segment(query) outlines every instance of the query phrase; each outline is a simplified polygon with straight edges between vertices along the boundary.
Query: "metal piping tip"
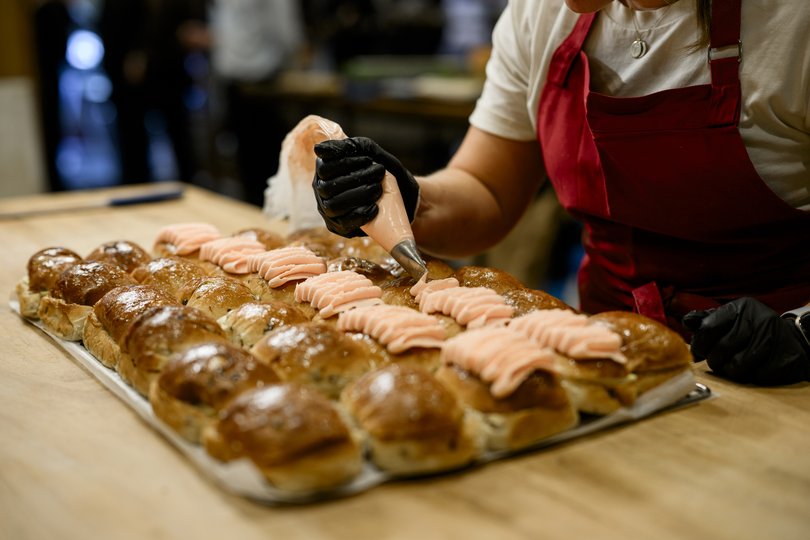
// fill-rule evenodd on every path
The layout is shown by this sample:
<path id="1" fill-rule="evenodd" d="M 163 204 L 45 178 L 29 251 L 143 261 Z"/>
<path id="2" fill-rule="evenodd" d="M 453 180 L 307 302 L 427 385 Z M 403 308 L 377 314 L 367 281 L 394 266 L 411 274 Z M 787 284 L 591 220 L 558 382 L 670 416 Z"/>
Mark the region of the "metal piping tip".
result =
<path id="1" fill-rule="evenodd" d="M 397 244 L 392 248 L 390 253 L 395 260 L 417 281 L 428 271 L 425 263 L 418 252 L 414 239 L 407 238 Z"/>

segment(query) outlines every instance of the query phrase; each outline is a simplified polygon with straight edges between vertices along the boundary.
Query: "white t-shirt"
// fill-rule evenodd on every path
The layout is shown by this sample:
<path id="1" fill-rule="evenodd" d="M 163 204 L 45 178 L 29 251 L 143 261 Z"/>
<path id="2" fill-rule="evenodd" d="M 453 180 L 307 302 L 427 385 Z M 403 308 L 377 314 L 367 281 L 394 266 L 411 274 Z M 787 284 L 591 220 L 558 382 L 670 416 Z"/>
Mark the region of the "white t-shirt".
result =
<path id="1" fill-rule="evenodd" d="M 810 2 L 806 0 L 745 0 L 742 4 L 741 36 L 743 53 L 740 75 L 743 100 L 739 130 L 755 169 L 773 191 L 792 206 L 810 211 Z M 689 46 L 698 39 L 694 0 L 680 0 L 660 10 L 635 12 L 637 25 L 649 47 L 647 54 L 638 60 L 631 56 L 631 45 L 637 36 L 630 9 L 616 0 L 599 12 L 584 46 L 591 68 L 591 87 L 593 91 L 615 96 L 640 96 L 667 89 L 710 83 L 710 73 L 705 49 L 689 53 Z M 525 141 L 535 139 L 538 102 L 553 53 L 571 31 L 579 15 L 569 10 L 563 0 L 511 0 L 493 31 L 493 54 L 487 66 L 487 82 L 470 120 L 471 124 L 484 131 L 509 139 Z"/>

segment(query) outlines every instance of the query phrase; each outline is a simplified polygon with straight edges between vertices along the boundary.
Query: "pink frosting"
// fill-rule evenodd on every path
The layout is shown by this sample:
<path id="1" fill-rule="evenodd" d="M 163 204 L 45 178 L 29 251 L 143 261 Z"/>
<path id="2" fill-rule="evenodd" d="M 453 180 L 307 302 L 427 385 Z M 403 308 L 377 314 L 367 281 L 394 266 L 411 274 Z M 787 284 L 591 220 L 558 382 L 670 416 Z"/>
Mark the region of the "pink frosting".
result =
<path id="1" fill-rule="evenodd" d="M 291 246 L 267 251 L 251 256 L 249 262 L 250 272 L 256 272 L 267 281 L 270 287 L 277 288 L 282 286 L 291 281 L 303 280 L 326 272 L 326 266 L 324 261 L 312 251 L 302 246 Z"/>
<path id="2" fill-rule="evenodd" d="M 484 326 L 496 326 L 505 324 L 513 315 L 514 309 L 505 303 L 505 299 L 494 290 L 484 287 L 460 287 L 456 278 L 449 278 L 427 282 L 424 276 L 409 290 L 419 304 L 420 310 L 425 313 L 442 313 L 450 316 L 460 324 L 472 329 Z"/>
<path id="3" fill-rule="evenodd" d="M 301 302 L 308 302 L 317 309 L 323 319 L 354 308 L 381 304 L 382 290 L 367 278 L 356 272 L 348 271 L 330 272 L 311 277 L 296 286 L 295 293 L 295 300 Z"/>
<path id="4" fill-rule="evenodd" d="M 210 224 L 204 223 L 179 223 L 166 226 L 159 231 L 156 239 L 156 243 L 166 242 L 172 244 L 175 249 L 175 254 L 180 255 L 188 255 L 199 249 L 205 243 L 221 237 L 221 234 L 217 228 Z"/>
<path id="5" fill-rule="evenodd" d="M 249 259 L 251 255 L 264 252 L 265 248 L 262 243 L 244 236 L 235 236 L 215 239 L 205 243 L 200 248 L 199 260 L 214 262 L 227 272 L 235 274 L 246 274 L 250 272 L 249 265 Z"/>
<path id="6" fill-rule="evenodd" d="M 550 348 L 540 349 L 531 340 L 503 327 L 489 327 L 466 331 L 447 340 L 442 347 L 441 357 L 444 364 L 454 364 L 476 375 L 483 381 L 490 384 L 490 394 L 499 399 L 510 395 L 536 370 L 554 372 L 555 354 Z"/>
<path id="7" fill-rule="evenodd" d="M 374 306 L 357 308 L 341 313 L 338 320 L 338 329 L 345 331 L 358 331 L 370 336 L 386 346 L 387 350 L 393 354 L 397 354 L 416 347 L 431 348 L 440 348 L 445 338 L 445 330 L 441 324 L 436 318 L 403 306 L 396 306 L 379 304 Z"/>
<path id="8" fill-rule="evenodd" d="M 509 329 L 528 337 L 541 347 L 550 347 L 570 358 L 577 359 L 585 359 L 608 358 L 620 363 L 625 363 L 626 359 L 620 349 L 622 342 L 621 337 L 604 326 L 588 323 L 588 316 L 577 314 L 569 310 L 554 309 L 535 311 L 509 321 Z"/>

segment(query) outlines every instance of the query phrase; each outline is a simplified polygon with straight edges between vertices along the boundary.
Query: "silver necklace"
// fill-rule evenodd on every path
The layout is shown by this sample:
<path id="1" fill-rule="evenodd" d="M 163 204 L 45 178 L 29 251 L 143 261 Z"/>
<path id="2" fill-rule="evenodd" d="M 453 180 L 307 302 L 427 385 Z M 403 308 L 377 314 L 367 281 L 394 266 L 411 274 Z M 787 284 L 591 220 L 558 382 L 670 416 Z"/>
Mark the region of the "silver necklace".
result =
<path id="1" fill-rule="evenodd" d="M 631 54 L 633 58 L 639 59 L 646 55 L 649 49 L 648 42 L 644 39 L 644 35 L 659 27 L 664 17 L 672 4 L 668 4 L 661 11 L 661 13 L 653 26 L 644 30 L 643 33 L 639 28 L 636 19 L 636 12 L 631 6 L 630 8 L 632 21 L 635 29 L 636 37 L 631 46 Z"/>

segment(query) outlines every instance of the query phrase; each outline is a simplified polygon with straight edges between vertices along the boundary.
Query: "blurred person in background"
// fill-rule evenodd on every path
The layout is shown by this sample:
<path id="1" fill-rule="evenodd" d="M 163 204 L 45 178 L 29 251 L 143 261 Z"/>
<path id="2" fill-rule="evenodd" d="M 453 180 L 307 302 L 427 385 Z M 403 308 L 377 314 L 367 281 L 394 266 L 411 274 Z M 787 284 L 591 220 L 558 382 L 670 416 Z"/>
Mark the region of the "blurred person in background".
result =
<path id="1" fill-rule="evenodd" d="M 158 114 L 171 143 L 179 180 L 191 181 L 196 171 L 196 163 L 191 141 L 188 110 L 185 100 L 191 81 L 185 62 L 191 47 L 197 47 L 196 43 L 187 39 L 184 31 L 189 23 L 197 22 L 202 25 L 205 18 L 205 0 L 106 0 L 102 4 L 98 24 L 99 33 L 105 47 L 104 67 L 112 86 L 111 100 L 117 108 L 117 131 L 122 183 L 146 182 L 155 179 L 155 174 L 150 159 L 150 136 L 147 127 L 147 117 L 151 111 Z"/>
<path id="2" fill-rule="evenodd" d="M 61 114 L 59 83 L 60 74 L 65 63 L 68 36 L 73 24 L 65 0 L 43 0 L 37 3 L 34 12 L 34 32 L 36 43 L 36 53 L 39 82 L 40 101 L 46 173 L 50 191 L 60 191 L 64 189 L 64 183 L 57 166 L 57 154 L 59 143 L 63 135 L 60 118 Z"/>
<path id="3" fill-rule="evenodd" d="M 305 41 L 302 15 L 297 0 L 214 0 L 211 13 L 211 51 L 213 74 L 223 88 L 225 97 L 225 127 L 235 135 L 237 147 L 236 154 L 239 177 L 243 188 L 243 200 L 262 207 L 268 178 L 277 171 L 280 148 L 288 127 L 281 118 L 279 104 L 250 91 L 258 85 L 269 84 L 284 68 L 293 64 Z"/>

